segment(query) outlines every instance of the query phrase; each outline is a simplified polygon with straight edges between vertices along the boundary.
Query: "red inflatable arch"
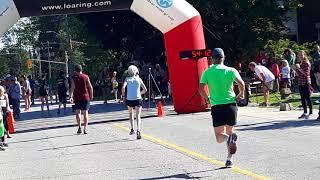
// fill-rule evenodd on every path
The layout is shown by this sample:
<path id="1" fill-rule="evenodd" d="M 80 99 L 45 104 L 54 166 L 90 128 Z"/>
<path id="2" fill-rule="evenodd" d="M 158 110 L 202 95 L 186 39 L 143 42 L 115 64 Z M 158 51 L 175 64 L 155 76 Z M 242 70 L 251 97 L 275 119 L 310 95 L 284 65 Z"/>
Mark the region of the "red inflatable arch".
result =
<path id="1" fill-rule="evenodd" d="M 4 33 L 22 17 L 39 16 L 62 14 L 84 13 L 89 12 L 124 10 L 131 10 L 143 18 L 152 25 L 163 33 L 164 37 L 167 59 L 168 64 L 175 111 L 179 113 L 188 113 L 204 111 L 206 107 L 205 102 L 198 93 L 199 78 L 204 70 L 207 68 L 207 63 L 205 58 L 198 61 L 187 60 L 183 60 L 179 57 L 179 53 L 186 50 L 201 49 L 205 49 L 205 42 L 201 17 L 198 11 L 185 0 L 95 0 L 40 0 L 0 0 L 0 36 Z"/>

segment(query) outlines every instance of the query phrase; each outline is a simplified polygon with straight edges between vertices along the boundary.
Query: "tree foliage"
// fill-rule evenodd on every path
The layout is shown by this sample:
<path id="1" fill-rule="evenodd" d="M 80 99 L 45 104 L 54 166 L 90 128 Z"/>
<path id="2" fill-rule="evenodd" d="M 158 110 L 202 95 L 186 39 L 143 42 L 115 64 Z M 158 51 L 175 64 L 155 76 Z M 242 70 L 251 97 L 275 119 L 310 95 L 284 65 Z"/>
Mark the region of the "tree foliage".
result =
<path id="1" fill-rule="evenodd" d="M 208 1 L 204 0 L 193 0 L 192 2 L 202 14 L 204 23 L 206 30 L 207 43 L 209 47 L 220 47 L 224 48 L 229 59 L 233 61 L 239 59 L 247 59 L 256 54 L 258 49 L 263 47 L 270 40 L 276 40 L 285 37 L 287 32 L 285 24 L 288 19 L 286 14 L 302 5 L 299 0 L 285 0 L 281 1 L 275 0 L 213 0 Z"/>
<path id="2" fill-rule="evenodd" d="M 42 59 L 48 59 L 47 46 L 46 42 L 50 42 L 50 50 L 53 55 L 50 60 L 59 61 L 65 61 L 65 52 L 67 50 L 71 64 L 78 63 L 84 65 L 86 71 L 98 74 L 102 72 L 106 68 L 112 70 L 121 62 L 127 64 L 131 61 L 151 61 L 155 63 L 161 62 L 164 63 L 165 57 L 162 34 L 138 16 L 131 12 L 120 11 L 97 13 L 65 16 L 67 15 L 31 18 L 21 21 L 2 38 L 6 48 L 16 52 L 15 48 L 24 50 L 19 61 L 23 68 L 22 61 L 28 58 L 28 51 L 34 52 L 37 47 L 41 49 Z M 287 13 L 302 6 L 300 0 L 190 0 L 189 2 L 196 7 L 203 17 L 207 47 L 211 48 L 218 47 L 225 49 L 230 64 L 237 60 L 247 60 L 253 57 L 257 53 L 258 49 L 265 47 L 273 49 L 280 55 L 281 51 L 292 43 L 285 40 L 277 41 L 286 37 L 288 31 L 284 23 L 288 21 Z M 60 65 L 54 65 L 54 71 L 63 70 L 64 67 Z M 44 73 L 48 71 L 47 64 L 42 64 Z M 1 57 L 8 59 L 15 59 L 11 57 Z M 48 31 L 52 31 L 57 33 L 48 33 Z M 12 67 L 9 63 L 8 67 Z"/>
<path id="3" fill-rule="evenodd" d="M 265 46 L 264 48 L 268 51 L 270 52 L 274 52 L 275 55 L 277 59 L 281 59 L 283 58 L 283 54 L 285 50 L 285 49 L 290 48 L 296 53 L 302 50 L 306 51 L 308 53 L 313 48 L 314 44 L 312 43 L 297 44 L 297 43 L 288 39 L 281 39 L 279 40 L 269 40 Z"/>

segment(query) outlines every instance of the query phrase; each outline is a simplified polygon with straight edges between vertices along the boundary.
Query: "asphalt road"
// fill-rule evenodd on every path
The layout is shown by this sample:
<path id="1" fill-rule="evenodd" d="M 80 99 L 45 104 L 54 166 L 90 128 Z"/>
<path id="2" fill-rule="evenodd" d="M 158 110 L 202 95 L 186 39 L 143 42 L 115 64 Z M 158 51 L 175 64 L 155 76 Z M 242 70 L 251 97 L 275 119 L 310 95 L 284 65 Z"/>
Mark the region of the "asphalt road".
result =
<path id="1" fill-rule="evenodd" d="M 226 157 L 226 149 L 225 144 L 217 144 L 214 138 L 211 120 L 209 112 L 184 115 L 176 115 L 171 112 L 164 118 L 151 117 L 156 114 L 154 110 L 145 110 L 143 122 L 143 140 L 136 140 L 136 136 L 129 136 L 128 131 L 127 112 L 123 110 L 123 106 L 115 104 L 103 105 L 96 101 L 91 108 L 91 123 L 88 135 L 76 135 L 75 121 L 70 111 L 67 116 L 57 116 L 53 110 L 50 117 L 40 115 L 40 107 L 34 107 L 31 112 L 23 113 L 23 120 L 16 122 L 16 133 L 8 142 L 10 146 L 6 152 L 0 152 L 0 164 L 3 168 L 0 172 L 0 179 L 70 179 L 74 180 L 83 179 L 257 179 L 319 179 L 320 171 L 320 139 L 320 121 L 311 120 L 296 120 L 300 113 L 296 111 L 286 112 L 280 112 L 276 109 L 269 108 L 263 109 L 255 107 L 240 108 L 238 125 L 236 129 L 239 136 L 238 151 L 234 158 L 235 167 L 231 169 L 222 168 Z"/>

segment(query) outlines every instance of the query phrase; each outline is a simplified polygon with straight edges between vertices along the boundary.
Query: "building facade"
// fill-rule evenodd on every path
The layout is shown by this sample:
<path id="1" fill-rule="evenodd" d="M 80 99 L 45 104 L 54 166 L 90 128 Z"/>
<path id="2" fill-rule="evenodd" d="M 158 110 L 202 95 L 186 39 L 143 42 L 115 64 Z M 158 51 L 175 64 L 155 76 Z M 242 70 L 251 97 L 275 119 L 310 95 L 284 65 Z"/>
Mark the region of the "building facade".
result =
<path id="1" fill-rule="evenodd" d="M 304 7 L 298 9 L 297 14 L 298 34 L 297 41 L 300 43 L 309 42 L 313 42 L 317 41 L 320 42 L 320 0 L 303 0 Z"/>

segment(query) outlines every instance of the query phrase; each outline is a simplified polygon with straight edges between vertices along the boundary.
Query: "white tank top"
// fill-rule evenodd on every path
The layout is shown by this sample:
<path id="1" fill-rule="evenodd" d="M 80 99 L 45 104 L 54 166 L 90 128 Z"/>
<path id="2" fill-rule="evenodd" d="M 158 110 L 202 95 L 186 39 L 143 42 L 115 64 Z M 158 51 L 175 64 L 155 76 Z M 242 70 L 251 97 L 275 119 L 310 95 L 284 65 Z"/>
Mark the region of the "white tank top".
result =
<path id="1" fill-rule="evenodd" d="M 134 77 L 130 77 L 126 79 L 127 85 L 127 100 L 141 100 L 142 98 L 140 90 L 141 86 L 141 79 L 139 77 L 135 76 Z"/>

